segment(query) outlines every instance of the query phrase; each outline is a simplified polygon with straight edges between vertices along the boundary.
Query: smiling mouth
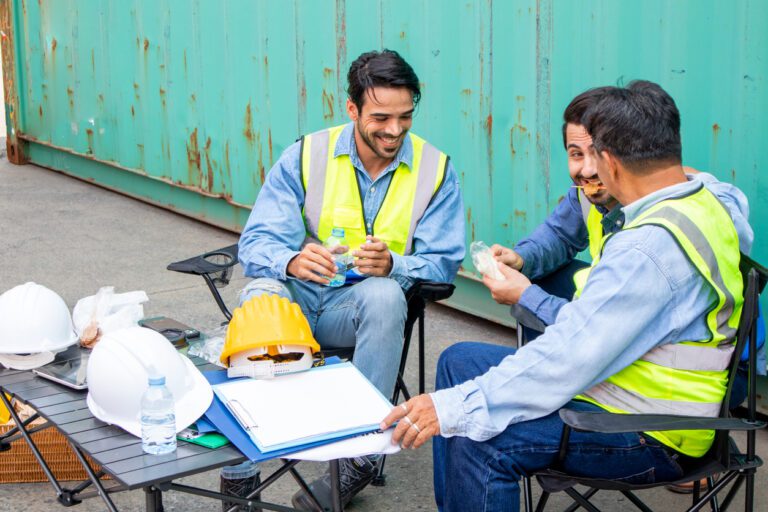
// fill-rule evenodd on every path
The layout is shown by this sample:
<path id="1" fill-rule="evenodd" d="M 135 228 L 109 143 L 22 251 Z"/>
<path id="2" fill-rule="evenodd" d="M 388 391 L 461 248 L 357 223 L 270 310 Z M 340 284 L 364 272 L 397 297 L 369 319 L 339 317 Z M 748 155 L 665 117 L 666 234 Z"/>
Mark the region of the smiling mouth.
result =
<path id="1" fill-rule="evenodd" d="M 402 136 L 395 137 L 391 137 L 387 136 L 377 135 L 377 139 L 380 140 L 383 145 L 387 148 L 393 149 L 399 146 L 402 140 Z"/>

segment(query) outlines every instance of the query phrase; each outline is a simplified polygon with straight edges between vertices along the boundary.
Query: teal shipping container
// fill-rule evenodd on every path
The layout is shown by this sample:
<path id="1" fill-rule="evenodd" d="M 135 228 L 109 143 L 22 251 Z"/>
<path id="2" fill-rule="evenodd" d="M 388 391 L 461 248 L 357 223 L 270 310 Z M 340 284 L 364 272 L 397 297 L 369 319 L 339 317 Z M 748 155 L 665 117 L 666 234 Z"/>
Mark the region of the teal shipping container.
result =
<path id="1" fill-rule="evenodd" d="M 684 163 L 738 185 L 749 197 L 756 234 L 753 255 L 768 262 L 768 243 L 759 220 L 768 216 L 768 152 L 762 144 L 768 131 L 768 2 L 757 0 L 625 0 L 65 0 L 0 0 L 9 156 L 14 162 L 33 162 L 234 231 L 240 231 L 267 172 L 286 147 L 302 134 L 345 122 L 345 77 L 349 64 L 363 51 L 385 48 L 397 50 L 413 65 L 424 86 L 413 130 L 450 154 L 460 175 L 466 205 L 467 239 L 510 245 L 537 227 L 570 186 L 561 134 L 561 113 L 571 98 L 586 88 L 643 78 L 658 82 L 675 97 L 683 118 Z M 481 316 L 511 323 L 507 310 L 494 304 L 467 257 L 451 305 Z"/>

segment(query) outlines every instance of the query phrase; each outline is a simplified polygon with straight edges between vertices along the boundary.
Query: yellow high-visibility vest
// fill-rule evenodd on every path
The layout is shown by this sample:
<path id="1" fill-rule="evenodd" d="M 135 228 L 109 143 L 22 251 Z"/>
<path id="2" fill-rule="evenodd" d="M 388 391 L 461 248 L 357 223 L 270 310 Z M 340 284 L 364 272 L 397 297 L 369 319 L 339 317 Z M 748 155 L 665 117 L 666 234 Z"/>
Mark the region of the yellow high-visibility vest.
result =
<path id="1" fill-rule="evenodd" d="M 651 207 L 622 229 L 634 229 L 648 224 L 665 228 L 675 239 L 690 261 L 715 292 L 716 300 L 705 318 L 710 334 L 708 339 L 671 343 L 654 348 L 632 364 L 576 397 L 615 413 L 648 413 L 689 415 L 714 417 L 718 415 L 726 391 L 728 367 L 735 345 L 735 338 L 743 302 L 743 284 L 739 266 L 740 257 L 738 236 L 728 211 L 712 193 L 700 186 L 695 192 L 684 197 L 664 200 Z M 706 453 L 714 438 L 714 431 L 707 430 L 646 432 L 650 436 L 686 455 L 697 457 Z M 593 269 L 599 262 L 602 249 L 611 235 L 602 238 L 601 250 L 588 270 Z"/>
<path id="2" fill-rule="evenodd" d="M 593 262 L 599 254 L 604 233 L 602 224 L 603 214 L 586 198 L 581 189 L 577 189 L 577 195 L 581 209 L 583 219 L 587 229 L 588 234 L 589 252 Z M 578 297 L 579 292 L 586 282 L 589 273 L 588 269 L 580 269 L 574 273 L 573 279 L 577 292 L 575 297 Z"/>
<path id="3" fill-rule="evenodd" d="M 371 226 L 366 226 L 361 195 L 355 171 L 348 154 L 334 156 L 334 148 L 346 124 L 306 135 L 302 138 L 301 155 L 302 181 L 305 191 L 305 200 L 303 212 L 307 237 L 322 241 L 329 237 L 333 228 L 343 228 L 350 250 L 357 250 L 366 240 L 366 235 L 370 234 L 385 242 L 389 249 L 402 256 L 412 253 L 413 235 L 417 225 L 443 181 L 449 157 L 413 133 L 408 133 L 413 149 L 412 167 L 401 162 L 395 171 L 382 204 Z"/>

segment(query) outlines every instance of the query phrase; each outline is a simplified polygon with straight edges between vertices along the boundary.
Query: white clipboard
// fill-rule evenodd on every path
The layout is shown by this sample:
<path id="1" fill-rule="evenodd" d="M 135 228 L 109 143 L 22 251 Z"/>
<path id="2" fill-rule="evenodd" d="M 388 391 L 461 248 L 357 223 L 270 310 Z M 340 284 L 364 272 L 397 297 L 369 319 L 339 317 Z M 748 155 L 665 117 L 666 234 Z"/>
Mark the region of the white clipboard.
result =
<path id="1" fill-rule="evenodd" d="M 237 420 L 257 447 L 264 453 L 329 440 L 375 431 L 393 406 L 350 362 L 314 368 L 308 371 L 281 376 L 270 379 L 238 379 L 213 386 L 214 392 Z"/>

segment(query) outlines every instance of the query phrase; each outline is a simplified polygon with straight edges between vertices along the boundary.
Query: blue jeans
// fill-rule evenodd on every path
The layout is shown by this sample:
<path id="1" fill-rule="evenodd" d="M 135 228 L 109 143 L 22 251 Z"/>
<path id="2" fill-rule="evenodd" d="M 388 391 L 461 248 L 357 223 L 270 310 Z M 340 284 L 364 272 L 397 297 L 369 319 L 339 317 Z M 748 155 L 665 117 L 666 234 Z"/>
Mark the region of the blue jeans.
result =
<path id="1" fill-rule="evenodd" d="M 434 459 L 434 487 L 438 509 L 444 511 L 518 511 L 520 495 L 519 480 L 524 476 L 552 466 L 557 462 L 559 446 L 563 425 L 558 412 L 537 419 L 510 425 L 500 434 L 484 442 L 477 442 L 465 437 L 435 438 L 433 443 Z M 568 453 L 562 469 L 570 473 L 583 476 L 621 479 L 638 483 L 676 480 L 684 473 L 677 461 L 678 456 L 652 439 L 636 433 L 618 434 L 605 434 L 571 431 Z M 449 347 L 441 356 L 437 367 L 436 389 L 451 387 L 485 373 L 488 369 L 499 364 L 504 357 L 516 353 L 514 348 L 471 342 L 464 342 Z M 600 410 L 595 405 L 572 400 L 565 407 L 580 410 Z"/>
<path id="2" fill-rule="evenodd" d="M 393 394 L 402 352 L 404 328 L 407 312 L 407 306 L 404 293 L 397 282 L 388 278 L 370 277 L 357 283 L 340 287 L 329 287 L 292 278 L 285 282 L 267 278 L 257 278 L 250 282 L 241 293 L 240 299 L 241 303 L 252 297 L 267 293 L 275 293 L 299 304 L 310 325 L 316 339 L 323 349 L 355 347 L 353 363 L 387 398 Z"/>

